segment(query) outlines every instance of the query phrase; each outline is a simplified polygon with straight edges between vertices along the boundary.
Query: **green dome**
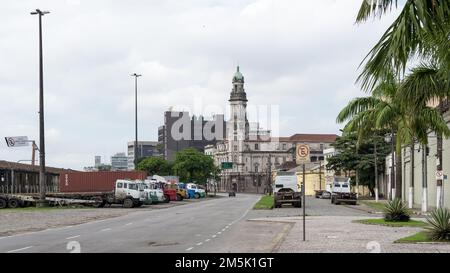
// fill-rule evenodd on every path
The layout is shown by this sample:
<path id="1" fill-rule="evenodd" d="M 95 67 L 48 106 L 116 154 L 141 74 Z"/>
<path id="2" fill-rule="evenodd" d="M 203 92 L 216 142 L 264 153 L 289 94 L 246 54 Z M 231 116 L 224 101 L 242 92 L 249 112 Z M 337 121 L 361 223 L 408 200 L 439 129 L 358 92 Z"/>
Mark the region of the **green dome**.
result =
<path id="1" fill-rule="evenodd" d="M 244 77 L 240 71 L 239 70 L 239 66 L 237 66 L 237 70 L 235 74 L 234 73 L 233 81 L 239 81 L 243 82 L 244 81 Z"/>

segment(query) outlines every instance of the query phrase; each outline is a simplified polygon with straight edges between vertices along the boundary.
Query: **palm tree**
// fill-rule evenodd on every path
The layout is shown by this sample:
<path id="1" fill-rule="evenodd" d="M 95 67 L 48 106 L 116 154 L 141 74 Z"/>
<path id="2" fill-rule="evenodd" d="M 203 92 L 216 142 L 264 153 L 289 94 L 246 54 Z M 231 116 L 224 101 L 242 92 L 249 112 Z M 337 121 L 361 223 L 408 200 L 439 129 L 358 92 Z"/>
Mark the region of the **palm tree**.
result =
<path id="1" fill-rule="evenodd" d="M 442 40 L 448 43 L 450 6 L 450 1 L 446 0 L 406 0 L 402 10 L 396 19 L 383 35 L 378 43 L 371 50 L 364 60 L 366 62 L 362 72 L 358 79 L 361 83 L 364 90 L 370 90 L 376 85 L 392 73 L 399 75 L 404 75 L 408 61 L 413 57 L 422 57 L 428 54 L 429 45 L 423 37 L 430 36 L 434 40 Z M 365 21 L 371 17 L 380 17 L 397 7 L 397 0 L 363 0 L 356 21 L 360 23 Z"/>
<path id="2" fill-rule="evenodd" d="M 391 76 L 383 82 L 379 83 L 373 90 L 371 96 L 356 98 L 351 101 L 347 106 L 342 109 L 337 118 L 337 123 L 342 123 L 348 121 L 343 131 L 353 131 L 358 133 L 359 140 L 365 137 L 372 129 L 389 130 L 392 132 L 392 142 L 393 144 L 395 135 L 395 147 L 392 145 L 392 166 L 394 166 L 394 149 L 395 151 L 395 159 L 397 168 L 391 168 L 391 176 L 393 181 L 395 176 L 395 184 L 391 182 L 391 194 L 392 198 L 397 197 L 401 197 L 402 177 L 401 160 L 401 148 L 407 137 L 408 128 L 403 109 L 403 103 L 398 96 L 399 88 L 399 84 L 391 73 Z"/>

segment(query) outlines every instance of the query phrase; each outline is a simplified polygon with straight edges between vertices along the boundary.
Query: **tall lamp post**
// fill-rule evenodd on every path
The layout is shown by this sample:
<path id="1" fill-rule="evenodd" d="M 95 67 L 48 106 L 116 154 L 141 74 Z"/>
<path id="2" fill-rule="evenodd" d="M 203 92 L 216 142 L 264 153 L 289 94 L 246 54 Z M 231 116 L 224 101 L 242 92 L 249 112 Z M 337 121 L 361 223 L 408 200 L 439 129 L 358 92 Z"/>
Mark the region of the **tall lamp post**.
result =
<path id="1" fill-rule="evenodd" d="M 39 15 L 39 123 L 40 145 L 39 149 L 40 165 L 39 177 L 40 195 L 40 205 L 44 205 L 46 196 L 45 181 L 45 146 L 44 123 L 44 97 L 43 90 L 44 92 L 43 83 L 43 60 L 42 37 L 42 16 L 49 13 L 48 11 L 42 11 L 38 9 L 30 13 L 32 15 Z"/>
<path id="2" fill-rule="evenodd" d="M 391 200 L 395 199 L 396 197 L 396 183 L 395 178 L 395 156 L 394 137 L 394 133 L 392 132 L 391 134 L 387 134 L 385 137 L 385 141 L 389 143 L 390 141 L 391 145 L 391 180 L 390 178 L 391 184 Z"/>
<path id="3" fill-rule="evenodd" d="M 135 73 L 130 76 L 133 76 L 135 79 L 135 136 L 134 155 L 134 162 L 135 170 L 137 169 L 138 159 L 138 129 L 137 110 L 137 81 L 138 77 L 142 76 L 142 75 Z"/>

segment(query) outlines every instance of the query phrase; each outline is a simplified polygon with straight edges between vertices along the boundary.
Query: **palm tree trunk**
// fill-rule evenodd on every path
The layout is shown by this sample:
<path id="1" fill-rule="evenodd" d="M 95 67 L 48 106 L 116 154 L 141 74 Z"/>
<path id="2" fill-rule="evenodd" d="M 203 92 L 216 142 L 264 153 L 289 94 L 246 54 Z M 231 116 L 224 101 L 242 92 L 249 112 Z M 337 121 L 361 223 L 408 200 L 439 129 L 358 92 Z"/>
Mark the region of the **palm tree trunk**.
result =
<path id="1" fill-rule="evenodd" d="M 395 172 L 396 170 L 395 179 L 395 190 L 396 188 L 395 198 L 402 198 L 402 155 L 401 150 L 402 148 L 400 139 L 399 134 L 397 134 L 396 145 L 396 155 L 395 162 L 396 160 L 395 167 Z"/>
<path id="2" fill-rule="evenodd" d="M 414 175 L 415 155 L 415 148 L 414 137 L 410 146 L 410 184 L 409 191 L 408 206 L 411 210 L 413 208 L 414 200 Z"/>

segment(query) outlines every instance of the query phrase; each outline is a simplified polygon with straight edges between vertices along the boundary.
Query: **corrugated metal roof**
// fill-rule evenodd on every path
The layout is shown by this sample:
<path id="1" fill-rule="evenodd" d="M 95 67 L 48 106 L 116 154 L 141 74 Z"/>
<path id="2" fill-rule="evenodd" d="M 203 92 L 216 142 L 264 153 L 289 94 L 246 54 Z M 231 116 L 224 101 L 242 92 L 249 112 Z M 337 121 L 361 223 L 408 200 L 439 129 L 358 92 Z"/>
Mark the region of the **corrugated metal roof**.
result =
<path id="1" fill-rule="evenodd" d="M 31 164 L 26 164 L 1 160 L 0 161 L 0 169 L 10 169 L 26 171 L 35 172 L 39 172 L 39 165 L 32 166 Z M 51 167 L 46 167 L 46 172 L 49 173 L 59 174 L 63 172 L 78 172 L 78 171 L 70 169 L 57 168 Z"/>

